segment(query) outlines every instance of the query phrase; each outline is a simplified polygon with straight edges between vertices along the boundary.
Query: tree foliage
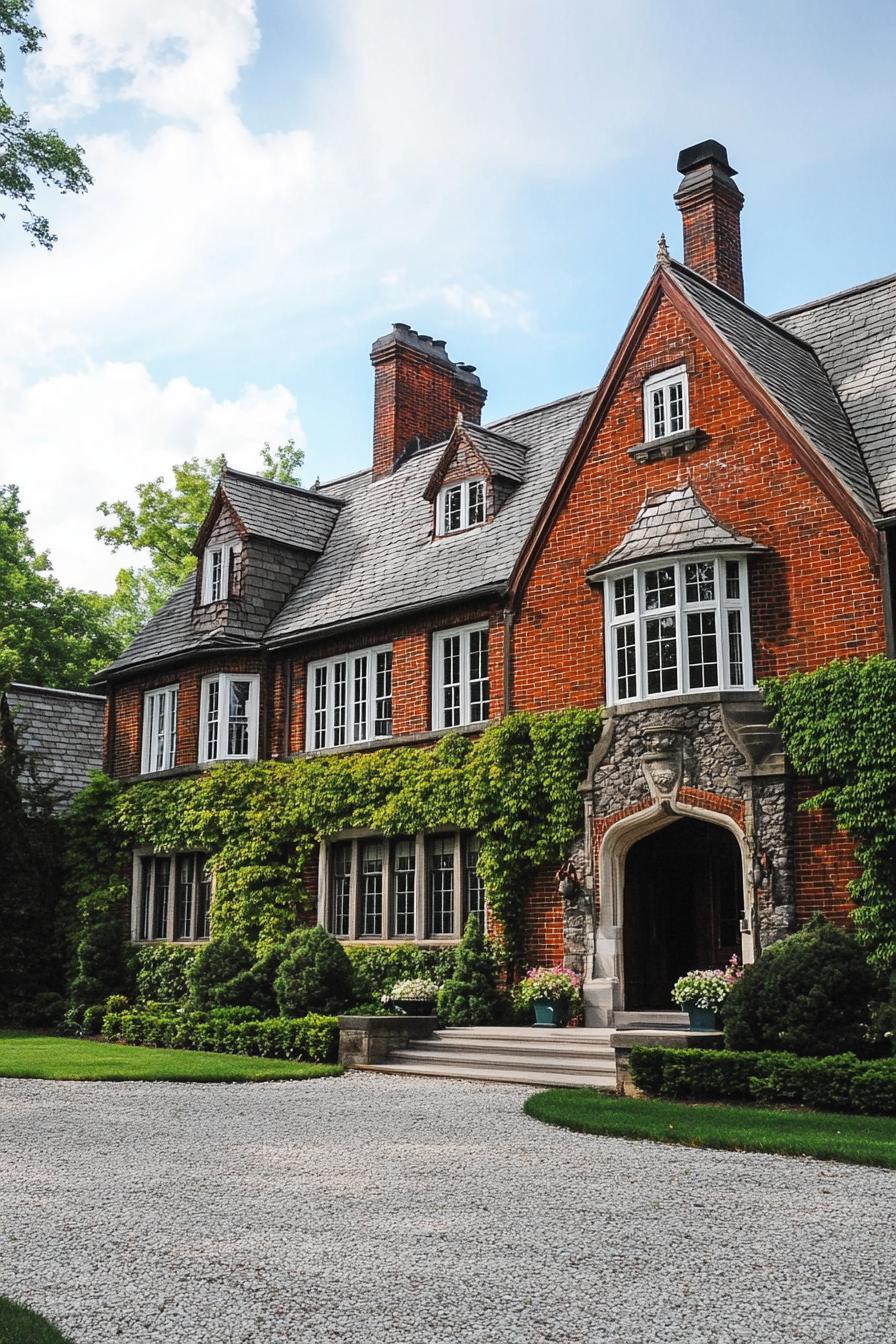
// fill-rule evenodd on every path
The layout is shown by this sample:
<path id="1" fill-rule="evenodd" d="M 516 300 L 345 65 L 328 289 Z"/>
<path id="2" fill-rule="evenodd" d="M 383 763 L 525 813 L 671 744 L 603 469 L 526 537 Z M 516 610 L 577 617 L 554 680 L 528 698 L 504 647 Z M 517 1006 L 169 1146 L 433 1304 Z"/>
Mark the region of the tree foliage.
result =
<path id="1" fill-rule="evenodd" d="M 207 514 L 226 461 L 223 455 L 202 460 L 195 456 L 173 467 L 173 486 L 162 476 L 136 485 L 136 506 L 126 500 L 102 501 L 97 509 L 110 523 L 98 525 L 95 535 L 115 552 L 124 547 L 147 553 L 147 565 L 122 568 L 117 575 L 113 606 L 130 639 L 194 570 L 196 560 L 192 548 Z M 268 479 L 296 485 L 305 453 L 291 439 L 273 448 L 266 442 L 261 450 L 262 466 L 259 474 Z"/>
<path id="2" fill-rule="evenodd" d="M 494 1019 L 497 1000 L 497 982 L 495 961 L 487 944 L 481 924 L 474 914 L 470 914 L 458 949 L 453 973 L 441 988 L 438 997 L 438 1013 L 440 1021 L 447 1026 L 467 1026 L 490 1025 Z"/>
<path id="3" fill-rule="evenodd" d="M 763 683 L 764 695 L 796 771 L 818 781 L 819 791 L 802 806 L 807 809 L 831 808 L 838 827 L 856 840 L 856 857 L 862 868 L 860 876 L 849 884 L 849 894 L 857 906 L 853 916 L 856 933 L 876 966 L 896 969 L 896 662 L 879 655 L 866 660 L 837 660 L 817 670 Z"/>
<path id="4" fill-rule="evenodd" d="M 92 179 L 83 158 L 84 151 L 80 145 L 69 145 L 54 129 L 39 131 L 32 127 L 27 114 L 15 112 L 3 96 L 6 59 L 0 47 L 0 194 L 19 208 L 24 216 L 23 226 L 33 243 L 51 249 L 57 237 L 50 230 L 49 220 L 33 208 L 38 185 L 52 187 L 63 193 L 82 193 L 91 185 Z M 24 56 L 38 52 L 45 33 L 29 21 L 33 0 L 0 0 L 0 38 L 11 37 Z"/>
<path id="5" fill-rule="evenodd" d="M 113 614 L 111 600 L 101 594 L 63 587 L 54 575 L 47 555 L 37 552 L 27 530 L 27 513 L 22 510 L 16 486 L 0 486 L 0 685 L 12 680 L 75 689 L 86 686 L 91 674 L 110 662 L 122 649 L 125 635 Z"/>
<path id="6" fill-rule="evenodd" d="M 281 1015 L 287 1017 L 304 1017 L 310 1012 L 330 1014 L 345 1010 L 352 998 L 352 965 L 342 945 L 320 925 L 295 931 L 286 938 L 274 982 L 274 989 Z"/>

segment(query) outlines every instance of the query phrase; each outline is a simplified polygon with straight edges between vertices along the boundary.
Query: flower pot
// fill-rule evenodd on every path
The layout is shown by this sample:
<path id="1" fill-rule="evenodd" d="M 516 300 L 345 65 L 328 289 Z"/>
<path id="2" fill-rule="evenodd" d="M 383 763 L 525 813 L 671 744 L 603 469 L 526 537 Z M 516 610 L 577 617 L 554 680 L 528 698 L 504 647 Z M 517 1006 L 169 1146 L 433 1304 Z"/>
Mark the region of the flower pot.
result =
<path id="1" fill-rule="evenodd" d="M 534 999 L 533 1005 L 535 1012 L 535 1027 L 565 1027 L 569 1019 L 569 1002 L 564 999 Z"/>
<path id="2" fill-rule="evenodd" d="M 435 1002 L 431 1000 L 403 999 L 392 1000 L 392 1005 L 399 1013 L 407 1015 L 425 1016 L 434 1014 Z"/>
<path id="3" fill-rule="evenodd" d="M 689 1026 L 691 1031 L 713 1031 L 718 1029 L 719 1023 L 718 1017 L 714 1010 L 688 1006 Z"/>

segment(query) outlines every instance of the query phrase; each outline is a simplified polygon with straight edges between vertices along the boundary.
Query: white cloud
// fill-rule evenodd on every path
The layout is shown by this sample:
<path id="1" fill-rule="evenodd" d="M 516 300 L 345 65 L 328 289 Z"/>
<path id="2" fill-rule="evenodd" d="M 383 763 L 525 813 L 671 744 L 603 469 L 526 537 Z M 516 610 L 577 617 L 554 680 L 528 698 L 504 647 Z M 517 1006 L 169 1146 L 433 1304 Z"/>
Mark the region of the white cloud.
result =
<path id="1" fill-rule="evenodd" d="M 116 570 L 134 558 L 126 552 L 116 556 L 93 536 L 98 501 L 131 498 L 136 482 L 167 474 L 171 465 L 192 456 L 209 457 L 224 453 L 231 465 L 257 471 L 262 443 L 278 444 L 293 436 L 300 445 L 304 441 L 294 396 L 283 386 L 263 388 L 248 385 L 236 399 L 220 399 L 181 376 L 159 386 L 142 364 L 109 362 L 25 384 L 8 367 L 0 372 L 0 481 L 13 481 L 20 486 L 24 506 L 30 513 L 30 531 L 39 549 L 48 549 L 57 575 L 67 583 L 110 590 Z"/>

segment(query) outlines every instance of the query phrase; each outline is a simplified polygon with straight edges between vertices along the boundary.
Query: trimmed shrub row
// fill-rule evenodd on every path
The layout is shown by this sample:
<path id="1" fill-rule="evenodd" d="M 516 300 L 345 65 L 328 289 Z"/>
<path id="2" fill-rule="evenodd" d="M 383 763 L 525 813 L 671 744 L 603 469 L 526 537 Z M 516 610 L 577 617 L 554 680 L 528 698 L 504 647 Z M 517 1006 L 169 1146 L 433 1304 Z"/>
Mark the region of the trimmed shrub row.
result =
<path id="1" fill-rule="evenodd" d="M 109 1039 L 122 1041 L 126 1044 L 198 1050 L 324 1063 L 336 1061 L 338 1050 L 338 1026 L 336 1017 L 310 1014 L 302 1018 L 262 1017 L 254 1008 L 215 1008 L 207 1012 L 158 1009 L 107 1012 L 102 1023 L 102 1035 Z"/>
<path id="2" fill-rule="evenodd" d="M 748 1052 L 635 1046 L 631 1053 L 631 1074 L 637 1087 L 647 1093 L 665 1098 L 742 1099 L 871 1114 L 896 1114 L 896 1060 L 861 1061 L 853 1053 L 813 1058 L 778 1051 Z"/>

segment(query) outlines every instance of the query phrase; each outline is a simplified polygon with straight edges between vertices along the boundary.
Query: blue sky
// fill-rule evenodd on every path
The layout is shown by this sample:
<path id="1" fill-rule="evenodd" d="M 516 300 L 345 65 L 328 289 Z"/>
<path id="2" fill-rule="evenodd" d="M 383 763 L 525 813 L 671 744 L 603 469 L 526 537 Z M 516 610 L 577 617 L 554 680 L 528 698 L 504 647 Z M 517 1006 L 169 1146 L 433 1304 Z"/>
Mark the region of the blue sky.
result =
<path id="1" fill-rule="evenodd" d="M 99 499 L 120 497 L 187 456 L 225 451 L 233 465 L 254 469 L 261 443 L 295 435 L 306 447 L 305 481 L 363 467 L 369 462 L 372 402 L 371 342 L 399 319 L 446 340 L 452 357 L 476 364 L 489 394 L 485 416 L 493 418 L 597 383 L 651 269 L 660 231 L 680 256 L 680 221 L 672 200 L 678 149 L 710 135 L 726 143 L 746 198 L 743 223 L 747 300 L 767 312 L 896 270 L 892 176 L 896 10 L 890 3 L 600 3 L 596 0 L 454 0 L 446 7 L 401 0 L 69 0 L 36 0 L 35 12 L 48 37 L 40 57 L 9 63 L 9 100 L 84 144 L 96 184 L 88 196 L 46 202 L 59 242 L 52 256 L 29 247 L 11 212 L 0 228 L 0 282 L 6 320 L 0 329 L 0 479 L 19 483 L 35 534 L 66 582 L 109 589 L 121 562 L 92 538 Z"/>

